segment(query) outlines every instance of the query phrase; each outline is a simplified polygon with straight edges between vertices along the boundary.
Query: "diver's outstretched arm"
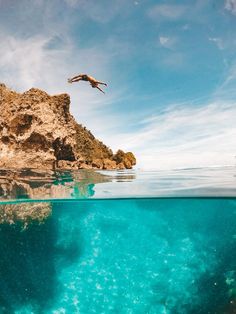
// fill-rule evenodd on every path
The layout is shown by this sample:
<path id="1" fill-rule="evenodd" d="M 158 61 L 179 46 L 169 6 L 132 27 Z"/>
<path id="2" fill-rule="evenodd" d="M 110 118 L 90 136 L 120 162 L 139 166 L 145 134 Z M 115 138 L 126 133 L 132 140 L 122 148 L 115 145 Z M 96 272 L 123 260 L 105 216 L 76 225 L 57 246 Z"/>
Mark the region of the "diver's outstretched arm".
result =
<path id="1" fill-rule="evenodd" d="M 105 94 L 105 92 L 98 86 L 95 87 L 101 91 L 101 92 Z"/>

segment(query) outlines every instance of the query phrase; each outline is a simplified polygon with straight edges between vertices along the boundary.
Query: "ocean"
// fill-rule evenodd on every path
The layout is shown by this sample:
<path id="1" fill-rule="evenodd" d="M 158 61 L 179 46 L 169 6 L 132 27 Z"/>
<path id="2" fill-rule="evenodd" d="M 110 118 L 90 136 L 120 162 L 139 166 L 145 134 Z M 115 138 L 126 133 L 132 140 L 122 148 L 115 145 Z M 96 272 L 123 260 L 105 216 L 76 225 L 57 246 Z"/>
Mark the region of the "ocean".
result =
<path id="1" fill-rule="evenodd" d="M 83 313 L 99 313 L 214 314 L 236 314 L 236 202 L 235 167 L 225 169 L 190 169 L 173 172 L 152 172 L 132 171 L 108 173 L 76 172 L 50 173 L 29 171 L 19 172 L 13 178 L 12 171 L 1 173 L 1 206 L 17 206 L 28 209 L 38 204 L 42 207 L 49 205 L 51 210 L 41 221 L 24 216 L 25 220 L 19 215 L 24 211 L 18 210 L 18 217 L 9 212 L 7 218 L 1 211 L 0 238 L 0 313 L 18 314 L 39 313 Z"/>

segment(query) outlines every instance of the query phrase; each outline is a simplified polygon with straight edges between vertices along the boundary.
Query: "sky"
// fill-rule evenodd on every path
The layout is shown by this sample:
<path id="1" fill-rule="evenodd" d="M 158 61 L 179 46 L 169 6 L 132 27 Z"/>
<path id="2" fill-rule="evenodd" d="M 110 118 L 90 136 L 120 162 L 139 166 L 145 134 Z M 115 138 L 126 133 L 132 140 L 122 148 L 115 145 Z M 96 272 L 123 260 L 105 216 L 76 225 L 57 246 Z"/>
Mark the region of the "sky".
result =
<path id="1" fill-rule="evenodd" d="M 0 81 L 20 93 L 34 87 L 42 89 L 50 94 L 69 93 L 71 97 L 71 111 L 78 122 L 83 124 L 99 139 L 115 151 L 120 148 L 126 151 L 132 151 L 137 158 L 137 168 L 146 169 L 170 169 L 207 166 L 234 165 L 236 152 L 236 0 L 161 0 L 4 0 L 0 0 Z M 86 73 L 108 84 L 105 95 L 92 88 L 85 82 L 67 84 L 67 78 L 81 73 Z"/>

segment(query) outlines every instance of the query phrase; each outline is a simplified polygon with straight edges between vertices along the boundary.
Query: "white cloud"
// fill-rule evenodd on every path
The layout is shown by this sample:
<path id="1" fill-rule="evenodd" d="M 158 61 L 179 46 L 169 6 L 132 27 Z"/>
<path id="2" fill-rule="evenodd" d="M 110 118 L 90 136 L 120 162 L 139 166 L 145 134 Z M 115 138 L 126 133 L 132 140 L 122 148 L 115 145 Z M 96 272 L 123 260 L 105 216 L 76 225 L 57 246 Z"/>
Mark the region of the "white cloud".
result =
<path id="1" fill-rule="evenodd" d="M 226 0 L 225 3 L 225 9 L 229 11 L 233 14 L 236 15 L 236 0 Z"/>
<path id="2" fill-rule="evenodd" d="M 168 44 L 169 40 L 169 38 L 168 37 L 164 37 L 160 36 L 159 39 L 161 45 L 164 46 L 167 44 Z"/>
<path id="3" fill-rule="evenodd" d="M 235 103 L 219 103 L 217 102 L 199 107 L 183 106 L 170 107 L 165 113 L 147 118 L 143 122 L 145 126 L 138 131 L 132 134 L 125 134 L 114 137 L 112 137 L 118 146 L 124 147 L 124 149 L 130 150 L 136 152 L 138 160 L 138 166 L 146 168 L 158 168 L 162 169 L 186 167 L 190 167 L 229 164 L 233 164 L 236 144 L 236 128 L 235 124 L 236 108 Z"/>
<path id="4" fill-rule="evenodd" d="M 173 48 L 177 41 L 177 39 L 173 37 L 160 36 L 159 39 L 159 41 L 162 47 L 170 49 Z"/>
<path id="5" fill-rule="evenodd" d="M 0 61 L 1 79 L 9 85 L 17 89 L 27 89 L 39 83 L 45 82 L 44 84 L 50 85 L 51 76 L 53 69 L 58 67 L 57 61 L 60 56 L 65 53 L 65 51 L 49 50 L 44 47 L 50 42 L 50 38 L 38 36 L 28 39 L 19 39 L 10 35 L 2 34 L 0 36 L 1 43 L 0 50 L 1 57 Z"/>
<path id="6" fill-rule="evenodd" d="M 222 76 L 222 82 L 217 89 L 214 96 L 218 98 L 231 99 L 235 99 L 236 95 L 235 85 L 236 83 L 236 64 L 235 62 L 231 62 L 231 64 L 228 64 L 227 59 L 225 62 L 225 70 Z"/>
<path id="7" fill-rule="evenodd" d="M 156 19 L 162 18 L 172 20 L 176 20 L 180 18 L 186 12 L 187 8 L 187 6 L 183 5 L 175 5 L 160 4 L 153 6 L 148 12 L 148 14 L 151 18 Z"/>
<path id="8" fill-rule="evenodd" d="M 215 43 L 218 48 L 218 49 L 223 50 L 225 48 L 224 45 L 223 40 L 220 38 L 214 37 L 210 37 L 209 40 L 210 41 L 214 43 Z"/>

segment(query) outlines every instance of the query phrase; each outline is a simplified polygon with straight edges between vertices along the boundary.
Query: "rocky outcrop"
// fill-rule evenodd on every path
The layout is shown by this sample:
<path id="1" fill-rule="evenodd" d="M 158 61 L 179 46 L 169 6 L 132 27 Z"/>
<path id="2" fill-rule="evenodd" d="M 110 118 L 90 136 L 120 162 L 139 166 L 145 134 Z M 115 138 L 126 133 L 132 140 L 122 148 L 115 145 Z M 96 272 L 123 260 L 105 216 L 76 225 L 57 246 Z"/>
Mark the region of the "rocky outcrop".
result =
<path id="1" fill-rule="evenodd" d="M 95 138 L 89 130 L 77 123 L 70 113 L 70 99 L 69 95 L 65 94 L 50 96 L 45 92 L 38 89 L 33 88 L 26 92 L 21 94 L 15 92 L 7 88 L 4 84 L 0 84 L 0 108 L 1 112 L 0 119 L 0 168 L 29 168 L 52 169 L 116 169 L 132 168 L 136 161 L 133 153 L 125 153 L 120 150 L 114 155 L 111 149 Z"/>
<path id="2" fill-rule="evenodd" d="M 113 159 L 116 163 L 118 168 L 121 169 L 128 168 L 126 169 L 131 169 L 133 165 L 137 164 L 136 163 L 136 160 L 132 152 L 130 152 L 126 153 L 121 150 L 118 150 L 116 154 L 113 157 Z"/>

